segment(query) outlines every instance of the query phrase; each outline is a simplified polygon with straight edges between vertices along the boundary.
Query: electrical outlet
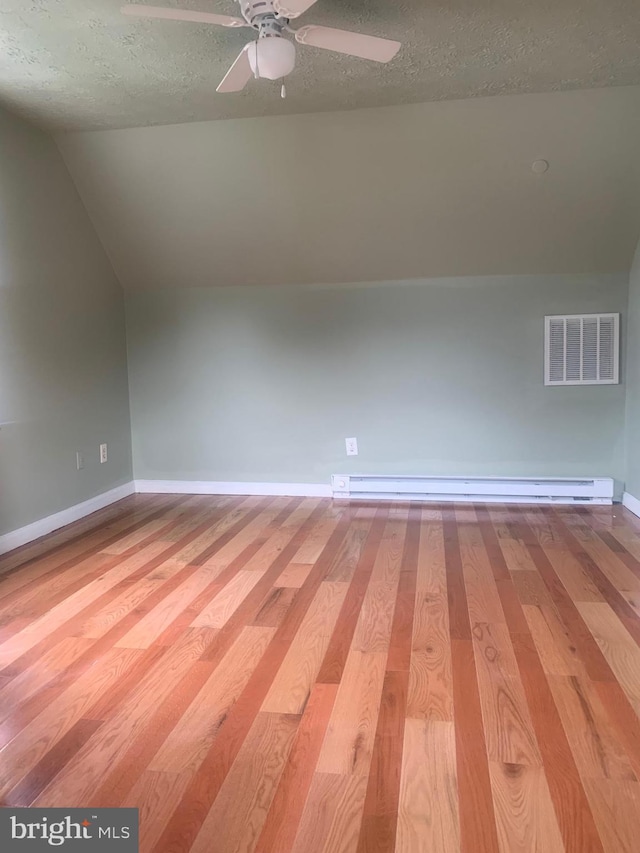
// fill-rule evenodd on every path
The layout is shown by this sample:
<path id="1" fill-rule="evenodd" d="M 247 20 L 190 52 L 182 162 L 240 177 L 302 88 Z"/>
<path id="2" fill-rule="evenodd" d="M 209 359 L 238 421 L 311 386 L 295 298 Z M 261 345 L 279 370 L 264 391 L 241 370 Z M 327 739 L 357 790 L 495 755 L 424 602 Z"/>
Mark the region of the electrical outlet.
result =
<path id="1" fill-rule="evenodd" d="M 100 463 L 103 464 L 107 462 L 108 460 L 107 444 L 105 443 L 100 445 Z"/>
<path id="2" fill-rule="evenodd" d="M 80 470 L 84 468 L 84 457 L 83 453 L 77 451 L 76 456 L 76 460 L 77 470 Z"/>
<path id="3" fill-rule="evenodd" d="M 357 456 L 358 452 L 357 439 L 354 437 L 350 438 L 345 438 L 346 450 L 346 454 L 349 456 Z"/>

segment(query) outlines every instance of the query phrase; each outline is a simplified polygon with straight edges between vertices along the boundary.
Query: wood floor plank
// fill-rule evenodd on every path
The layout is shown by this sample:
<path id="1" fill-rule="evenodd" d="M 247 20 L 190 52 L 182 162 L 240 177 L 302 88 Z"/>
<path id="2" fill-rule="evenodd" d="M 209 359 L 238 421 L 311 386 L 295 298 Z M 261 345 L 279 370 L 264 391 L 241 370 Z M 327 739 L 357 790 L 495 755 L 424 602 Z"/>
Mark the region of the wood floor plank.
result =
<path id="1" fill-rule="evenodd" d="M 352 643 L 352 648 L 359 651 L 372 653 L 377 652 L 387 652 L 389 647 L 393 620 L 396 604 L 398 580 L 394 583 L 382 582 L 376 582 L 372 580 L 369 584 L 362 605 Z"/>
<path id="2" fill-rule="evenodd" d="M 551 606 L 553 601 L 552 596 L 546 585 L 543 576 L 537 571 L 522 571 L 514 574 L 512 579 L 522 605 L 540 606 L 544 605 Z"/>
<path id="3" fill-rule="evenodd" d="M 636 853 L 640 836 L 640 783 L 632 781 L 595 779 L 587 779 L 585 785 L 594 816 L 606 853 Z"/>
<path id="4" fill-rule="evenodd" d="M 552 549 L 557 546 L 563 550 L 565 550 L 564 540 L 558 531 L 552 519 L 539 511 L 539 507 L 524 507 L 521 517 L 528 524 L 529 528 L 535 539 L 542 547 Z"/>
<path id="5" fill-rule="evenodd" d="M 343 775 L 367 775 L 371 761 L 385 671 L 386 652 L 363 652 L 354 649 L 349 655 L 318 761 L 317 770 L 320 774 Z"/>
<path id="6" fill-rule="evenodd" d="M 155 845 L 180 801 L 188 784 L 189 776 L 152 770 L 147 769 L 141 775 L 129 794 L 122 802 L 122 807 L 137 808 L 139 812 L 139 844 L 141 852 L 151 850 Z"/>
<path id="7" fill-rule="evenodd" d="M 273 563 L 283 549 L 293 538 L 301 525 L 312 513 L 319 503 L 314 499 L 305 499 L 286 521 L 273 530 L 272 534 L 258 551 L 245 563 L 243 571 L 248 572 L 256 571 L 260 573 L 264 572 L 264 567 Z"/>
<path id="8" fill-rule="evenodd" d="M 61 807 L 68 802 L 90 802 L 102 779 L 108 771 L 124 754 L 128 747 L 155 712 L 157 705 L 163 701 L 176 686 L 175 678 L 188 672 L 189 666 L 199 658 L 208 641 L 207 635 L 199 631 L 191 631 L 172 649 L 166 653 L 142 680 L 131 696 L 124 702 L 119 711 L 104 724 L 98 736 L 93 736 L 65 767 L 38 798 L 36 804 Z M 124 655 L 129 650 L 117 650 Z"/>
<path id="9" fill-rule="evenodd" d="M 166 578 L 162 575 L 143 578 L 136 583 L 130 585 L 123 593 L 112 600 L 103 608 L 88 618 L 78 630 L 78 636 L 93 639 L 98 639 L 103 636 L 119 621 L 136 608 L 165 582 Z M 185 566 L 179 565 L 173 569 L 179 571 Z"/>
<path id="10" fill-rule="evenodd" d="M 440 720 L 453 720 L 453 692 L 449 616 L 447 600 L 447 580 L 442 525 L 438 522 L 423 525 L 416 571 L 416 587 L 407 709 L 407 717 Z"/>
<path id="11" fill-rule="evenodd" d="M 616 737 L 595 689 L 589 679 L 575 676 L 553 675 L 548 680 L 568 739 L 580 773 L 583 778 L 626 779 L 638 781 L 626 752 Z"/>
<path id="12" fill-rule="evenodd" d="M 192 622 L 192 627 L 207 627 L 218 630 L 224 626 L 231 616 L 258 583 L 264 572 L 243 570 L 237 573 L 235 577 L 226 585 L 210 603 Z"/>
<path id="13" fill-rule="evenodd" d="M 567 853 L 635 853 L 640 827 L 640 521 L 620 508 L 361 502 L 279 497 L 138 495 L 0 559 L 0 803 L 6 806 L 129 806 L 141 809 L 141 853 L 195 853 L 220 847 L 221 853 L 371 853 L 563 851 Z"/>
<path id="14" fill-rule="evenodd" d="M 325 579 L 334 582 L 346 582 L 351 581 L 359 564 L 366 545 L 368 535 L 371 525 L 371 521 L 367 519 L 356 519 L 350 526 L 348 533 L 343 539 L 330 570 Z"/>
<path id="15" fill-rule="evenodd" d="M 305 585 L 300 591 L 285 620 L 279 627 L 259 667 L 255 671 L 228 716 L 225 725 L 209 751 L 205 760 L 186 790 L 179 806 L 153 850 L 160 853 L 173 848 L 188 849 L 213 803 L 259 709 L 311 602 L 322 580 L 330 576 L 353 518 L 351 512 L 347 510 L 328 540 Z M 276 560 L 269 571 L 276 576 L 286 567 L 322 513 L 319 507 L 301 526 L 298 532 Z"/>
<path id="16" fill-rule="evenodd" d="M 4 628 L 15 619 L 25 618 L 25 625 L 41 616 L 58 603 L 65 600 L 70 594 L 85 586 L 89 582 L 114 566 L 120 561 L 112 555 L 97 553 L 92 553 L 63 570 L 55 571 L 40 582 L 27 585 L 12 595 L 6 596 L 0 607 L 0 622 Z M 153 539 L 143 543 L 150 545 Z M 46 587 L 46 597 L 42 593 Z"/>
<path id="17" fill-rule="evenodd" d="M 521 602 L 536 605 L 553 603 L 590 677 L 597 681 L 615 680 L 615 676 L 578 609 L 578 602 L 573 600 L 555 571 L 545 552 L 540 545 L 528 545 L 530 554 L 535 563 L 542 582 L 547 591 L 546 593 L 540 586 L 539 593 L 535 599 Z M 519 597 L 521 592 L 518 588 Z M 521 573 L 516 577 L 521 577 Z"/>
<path id="18" fill-rule="evenodd" d="M 618 682 L 594 682 L 595 688 L 617 738 L 624 747 L 637 779 L 640 780 L 640 719 L 635 712 L 624 691 Z"/>
<path id="19" fill-rule="evenodd" d="M 506 564 L 510 572 L 517 571 L 535 571 L 535 566 L 527 549 L 520 541 L 513 539 L 501 539 L 499 543 Z"/>
<path id="20" fill-rule="evenodd" d="M 555 608 L 549 605 L 524 605 L 523 609 L 529 629 L 532 635 L 546 673 L 561 675 L 582 675 L 584 671 L 584 666 L 571 639 L 559 617 Z"/>
<path id="21" fill-rule="evenodd" d="M 150 770 L 188 776 L 192 776 L 204 759 L 219 730 L 234 703 L 242 691 L 273 637 L 275 630 L 270 628 L 246 626 L 234 644 L 217 667 L 211 671 L 201 689 L 148 765 Z"/>
<path id="22" fill-rule="evenodd" d="M 267 713 L 259 713 L 230 771 L 191 848 L 192 853 L 211 853 L 213 838 L 216 844 L 229 853 L 252 853 L 260 836 L 293 742 L 299 722 L 299 716 Z"/>
<path id="23" fill-rule="evenodd" d="M 0 572 L 4 581 L 18 569 L 23 571 L 44 556 L 52 560 L 59 551 L 71 551 L 76 547 L 82 548 L 88 539 L 97 534 L 107 538 L 106 532 L 112 524 L 116 524 L 124 519 L 129 520 L 135 516 L 137 496 L 131 495 L 81 519 L 33 541 L 0 555 Z M 147 514 L 151 513 L 158 496 L 149 496 L 144 499 L 145 506 L 137 511 Z M 165 495 L 164 500 L 176 500 L 175 496 Z"/>
<path id="24" fill-rule="evenodd" d="M 292 564 L 312 565 L 317 561 L 323 550 L 327 542 L 340 520 L 342 513 L 339 511 L 331 513 L 327 513 L 325 518 L 321 522 L 310 534 L 295 553 L 292 560 Z"/>
<path id="25" fill-rule="evenodd" d="M 358 853 L 391 853 L 395 850 L 399 808 L 401 775 L 408 683 L 408 673 L 404 670 L 388 670 L 385 675 L 371 765 L 358 846 Z"/>
<path id="26" fill-rule="evenodd" d="M 175 690 L 170 693 L 167 699 L 161 700 L 146 725 L 143 731 L 133 738 L 129 745 L 109 767 L 92 796 L 92 803 L 97 807 L 109 807 L 122 804 L 157 750 L 158 744 L 164 741 L 177 724 L 211 672 L 211 665 L 203 662 L 197 661 L 180 677 Z"/>
<path id="27" fill-rule="evenodd" d="M 94 664 L 90 678 L 74 684 L 47 707 L 26 726 L 14 734 L 9 726 L 8 741 L 4 746 L 0 766 L 0 797 L 25 777 L 78 721 L 83 718 L 99 696 L 120 679 L 124 673 L 135 661 L 139 653 L 135 650 L 115 649 Z"/>
<path id="28" fill-rule="evenodd" d="M 37 663 L 12 678 L 7 678 L 5 689 L 0 692 L 0 720 L 4 719 L 13 712 L 18 704 L 26 702 L 30 697 L 37 693 L 64 671 L 79 657 L 91 648 L 91 641 L 83 638 L 69 637 L 53 646 L 41 657 Z"/>
<path id="29" fill-rule="evenodd" d="M 77 591 L 66 601 L 55 606 L 42 617 L 0 646 L 0 665 L 10 663 L 25 667 L 38 658 L 51 642 L 55 642 L 74 632 L 84 621 L 110 598 L 115 597 L 121 583 L 132 582 L 153 571 L 176 554 L 209 524 L 205 522 L 195 527 L 191 526 L 181 539 L 173 543 L 156 542 L 142 550 L 143 558 L 138 554 L 128 558 L 105 575 L 87 585 L 86 589 Z M 121 623 L 127 623 L 125 618 Z"/>
<path id="30" fill-rule="evenodd" d="M 543 768 L 509 763 L 505 764 L 491 761 L 490 768 L 501 853 L 564 853 L 565 849 L 551 801 Z"/>
<path id="31" fill-rule="evenodd" d="M 447 577 L 447 587 L 450 635 L 452 639 L 471 640 L 471 632 L 460 546 L 455 518 L 449 514 L 443 515 L 443 536 Z"/>
<path id="32" fill-rule="evenodd" d="M 148 648 L 174 620 L 182 612 L 215 580 L 217 573 L 205 567 L 200 567 L 191 574 L 179 585 L 147 613 L 138 620 L 135 625 L 114 644 L 120 647 L 137 648 Z"/>
<path id="33" fill-rule="evenodd" d="M 501 603 L 506 623 L 511 635 L 518 634 L 525 634 L 529 633 L 529 628 L 522 605 L 519 598 L 515 585 L 511 579 L 507 580 L 496 580 L 496 586 Z"/>
<path id="34" fill-rule="evenodd" d="M 237 506 L 237 499 L 221 510 L 217 507 L 215 513 L 204 511 L 193 516 L 199 520 L 210 521 L 204 529 L 198 527 L 198 535 L 185 541 L 175 555 L 176 559 L 189 563 L 198 563 L 201 555 L 214 548 L 227 531 L 234 528 L 252 518 L 257 510 L 252 510 L 245 506 L 244 502 Z M 166 541 L 174 542 L 183 538 L 183 532 L 188 533 L 193 520 L 183 526 L 170 529 L 170 536 L 161 537 Z"/>
<path id="35" fill-rule="evenodd" d="M 557 547 L 544 549 L 547 556 L 556 573 L 571 597 L 573 601 L 603 601 L 604 599 L 602 595 L 589 577 L 582 564 L 570 550 L 556 546 Z"/>
<path id="36" fill-rule="evenodd" d="M 416 579 L 422 523 L 422 510 L 418 505 L 410 504 L 405 517 L 407 525 L 398 532 L 404 540 L 399 564 L 392 558 L 381 575 L 377 563 L 372 574 L 371 587 L 388 586 L 390 599 L 395 601 L 388 639 L 388 653 L 366 795 L 358 843 L 358 853 L 391 853 L 395 850 L 400 791 L 400 778 L 409 675 L 411 661 L 414 615 L 416 595 Z M 379 621 L 385 630 L 367 630 L 369 637 L 377 636 L 380 644 L 372 643 L 360 648 L 386 648 L 387 618 Z M 359 632 L 357 628 L 353 648 L 357 648 Z M 360 625 L 365 624 L 366 616 L 361 615 Z"/>
<path id="37" fill-rule="evenodd" d="M 397 591 L 389 644 L 387 671 L 410 671 L 416 591 L 416 570 L 418 559 L 421 530 L 421 508 L 410 503 L 407 514 L 407 522 L 397 587 Z"/>
<path id="38" fill-rule="evenodd" d="M 280 576 L 278 581 L 281 587 L 289 587 L 298 588 L 302 587 L 313 568 L 313 563 L 301 563 L 291 562 Z"/>
<path id="39" fill-rule="evenodd" d="M 256 506 L 246 514 L 242 525 L 234 524 L 229 529 L 233 535 L 229 536 L 227 531 L 222 544 L 217 539 L 198 554 L 191 557 L 191 564 L 207 569 L 214 576 L 219 574 L 229 566 L 244 550 L 250 543 L 257 542 L 259 548 L 268 540 L 269 536 L 276 528 L 279 520 L 286 519 L 295 509 L 298 505 L 298 498 L 291 502 L 282 503 L 270 500 Z"/>
<path id="40" fill-rule="evenodd" d="M 372 574 L 380 544 L 385 530 L 388 513 L 387 509 L 377 509 L 374 516 L 352 577 L 350 585 L 318 675 L 318 681 L 322 683 L 339 683 L 342 675 L 369 580 Z"/>
<path id="41" fill-rule="evenodd" d="M 407 523 L 391 516 L 387 523 L 378 548 L 371 576 L 371 583 L 398 583 L 402 562 L 407 527 Z"/>
<path id="42" fill-rule="evenodd" d="M 633 536 L 621 536 L 620 530 L 614 527 L 611 532 L 603 531 L 601 527 L 597 525 L 596 529 L 601 539 L 616 555 L 636 576 L 640 578 L 640 538 L 637 534 Z M 625 510 L 627 520 L 632 514 Z M 633 515 L 634 524 L 638 519 Z"/>
<path id="43" fill-rule="evenodd" d="M 599 538 L 581 542 L 584 551 L 590 555 L 597 564 L 597 568 L 605 575 L 619 592 L 637 592 L 640 588 L 640 579 L 620 557 L 620 551 L 611 549 L 605 542 Z M 607 600 L 598 592 L 599 597 L 591 600 Z M 588 573 L 583 569 L 584 574 L 588 578 Z M 593 581 L 589 581 L 595 587 Z M 580 561 L 576 561 L 582 566 Z"/>
<path id="44" fill-rule="evenodd" d="M 545 774 L 566 853 L 602 853 L 602 846 L 582 782 L 547 679 L 532 637 L 526 633 L 512 636 L 518 666 L 542 757 Z"/>
<path id="45" fill-rule="evenodd" d="M 28 807 L 41 792 L 55 777 L 65 765 L 101 726 L 103 721 L 97 720 L 80 719 L 43 755 L 42 759 L 35 764 L 26 776 L 3 797 L 2 806 Z"/>
<path id="46" fill-rule="evenodd" d="M 450 722 L 420 719 L 408 719 L 405 726 L 396 853 L 429 853 L 436 850 L 445 853 L 458 853 L 460 849 L 460 836 L 454 724 Z"/>
<path id="47" fill-rule="evenodd" d="M 320 586 L 306 613 L 302 623 L 290 647 L 262 705 L 262 711 L 289 714 L 299 714 L 303 711 L 323 660 L 348 589 L 348 583 L 324 581 Z"/>
<path id="48" fill-rule="evenodd" d="M 477 622 L 489 622 L 496 624 L 504 621 L 504 614 L 486 550 L 481 546 L 467 545 L 463 543 L 460 547 L 467 604 L 471 625 Z"/>
<path id="49" fill-rule="evenodd" d="M 71 618 L 82 611 L 119 583 L 136 572 L 139 568 L 160 555 L 166 550 L 166 544 L 162 542 L 154 542 L 133 556 L 118 564 L 65 599 L 11 638 L 0 645 L 0 667 L 5 667 L 37 645 L 42 639 L 47 637 Z"/>
<path id="50" fill-rule="evenodd" d="M 264 599 L 251 623 L 252 625 L 266 627 L 271 627 L 276 628 L 282 622 L 286 615 L 289 608 L 295 599 L 298 591 L 294 588 L 280 586 L 280 582 L 278 579 L 278 586 L 274 586 Z"/>
<path id="51" fill-rule="evenodd" d="M 458 781 L 461 853 L 475 853 L 479 850 L 495 853 L 499 850 L 496 824 L 491 789 L 486 745 L 472 644 L 471 640 L 452 638 L 452 664 L 454 695 L 456 751 L 456 769 Z"/>
<path id="52" fill-rule="evenodd" d="M 486 505 L 475 505 L 475 510 L 481 539 L 490 562 L 493 574 L 496 581 L 507 580 L 511 578 L 509 565 L 506 560 L 504 552 L 488 511 Z"/>
<path id="53" fill-rule="evenodd" d="M 639 717 L 640 715 L 640 649 L 619 619 L 607 603 L 578 603 L 577 607 L 591 631 L 602 652 Z"/>
<path id="54" fill-rule="evenodd" d="M 314 775 L 307 800 L 292 849 L 292 853 L 356 853 L 367 786 L 367 779 L 365 775 L 357 774 L 350 775 L 323 773 L 318 772 Z"/>
<path id="55" fill-rule="evenodd" d="M 316 684 L 313 688 L 303 713 L 292 744 L 289 759 L 285 766 L 255 849 L 255 853 L 290 853 L 293 846 L 313 777 L 321 747 L 337 693 L 337 684 Z"/>
<path id="56" fill-rule="evenodd" d="M 639 581 L 634 578 L 620 584 L 630 588 L 622 591 L 610 578 L 607 570 L 617 555 L 611 553 L 611 559 L 599 560 L 600 564 L 595 562 L 590 552 L 594 550 L 596 556 L 600 557 L 600 544 L 594 531 L 588 525 L 589 536 L 585 542 L 579 542 L 576 536 L 577 530 L 576 526 L 571 524 L 572 516 L 565 514 L 563 518 L 562 527 L 565 539 L 574 552 L 591 580 L 602 596 L 602 599 L 608 603 L 637 643 L 640 644 L 640 625 L 635 608 L 638 606 L 635 600 L 640 593 Z M 586 526 L 580 524 L 581 529 Z"/>
<path id="57" fill-rule="evenodd" d="M 184 496 L 163 496 L 163 501 L 159 504 L 153 495 L 145 506 L 124 511 L 114 522 L 101 526 L 97 520 L 92 521 L 96 527 L 85 534 L 79 533 L 75 535 L 66 534 L 64 529 L 59 533 L 62 540 L 59 545 L 56 533 L 33 544 L 35 555 L 31 556 L 31 546 L 24 554 L 21 549 L 3 556 L 0 574 L 0 600 L 4 606 L 7 600 L 31 590 L 85 559 L 98 553 L 111 542 L 118 541 L 123 532 L 130 532 L 151 523 L 154 519 L 162 517 L 166 525 L 171 523 L 173 511 L 178 509 L 185 500 Z M 82 521 L 78 523 L 68 527 L 81 530 Z M 87 522 L 100 515 L 95 513 Z"/>
<path id="58" fill-rule="evenodd" d="M 525 695 L 510 638 L 505 625 L 474 625 L 473 642 L 483 720 L 489 761 L 538 767 L 542 762 Z"/>

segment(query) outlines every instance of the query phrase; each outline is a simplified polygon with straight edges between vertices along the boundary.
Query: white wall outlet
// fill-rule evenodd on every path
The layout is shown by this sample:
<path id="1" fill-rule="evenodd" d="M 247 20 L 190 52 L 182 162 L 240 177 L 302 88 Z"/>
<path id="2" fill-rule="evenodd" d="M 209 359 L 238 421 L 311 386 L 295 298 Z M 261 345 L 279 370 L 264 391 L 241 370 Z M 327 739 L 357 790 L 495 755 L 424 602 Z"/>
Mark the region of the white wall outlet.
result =
<path id="1" fill-rule="evenodd" d="M 108 460 L 107 444 L 105 443 L 100 445 L 100 463 L 103 464 L 107 462 Z"/>
<path id="2" fill-rule="evenodd" d="M 358 452 L 357 439 L 354 437 L 350 438 L 345 438 L 346 450 L 346 454 L 349 456 L 357 456 Z"/>
<path id="3" fill-rule="evenodd" d="M 84 457 L 83 453 L 77 451 L 76 456 L 76 460 L 77 470 L 80 470 L 84 468 Z"/>

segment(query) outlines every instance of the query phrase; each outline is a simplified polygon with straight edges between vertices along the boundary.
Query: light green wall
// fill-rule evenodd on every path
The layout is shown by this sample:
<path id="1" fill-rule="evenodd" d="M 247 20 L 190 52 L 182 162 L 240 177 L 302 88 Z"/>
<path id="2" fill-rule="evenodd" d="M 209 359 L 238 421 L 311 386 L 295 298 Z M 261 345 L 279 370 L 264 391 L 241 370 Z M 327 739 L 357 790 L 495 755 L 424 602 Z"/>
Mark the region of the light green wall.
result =
<path id="1" fill-rule="evenodd" d="M 545 314 L 626 310 L 627 275 L 567 275 L 555 276 L 441 279 L 363 286 L 193 289 L 131 292 L 126 296 L 135 478 L 201 480 L 308 482 L 328 483 L 331 473 L 391 473 L 578 476 L 590 474 L 623 478 L 625 387 L 619 386 L 547 388 L 543 385 L 543 318 Z M 343 439 L 356 435 L 361 455 L 347 459 Z"/>
<path id="2" fill-rule="evenodd" d="M 640 85 L 593 90 L 479 98 L 346 111 L 207 122 L 61 135 L 58 142 L 81 195 L 125 289 L 316 284 L 481 275 L 628 272 L 640 228 Z M 546 174 L 535 174 L 530 166 L 541 157 L 551 164 Z"/>
<path id="3" fill-rule="evenodd" d="M 639 242 L 630 276 L 629 289 L 627 346 L 627 363 L 628 367 L 627 390 L 626 435 L 627 448 L 626 461 L 626 490 L 640 500 L 640 244 Z"/>
<path id="4" fill-rule="evenodd" d="M 0 535 L 78 503 L 131 479 L 130 432 L 123 294 L 52 138 L 0 111 Z M 109 443 L 109 463 L 99 465 L 99 443 Z M 76 471 L 76 451 L 85 452 L 85 469 Z"/>

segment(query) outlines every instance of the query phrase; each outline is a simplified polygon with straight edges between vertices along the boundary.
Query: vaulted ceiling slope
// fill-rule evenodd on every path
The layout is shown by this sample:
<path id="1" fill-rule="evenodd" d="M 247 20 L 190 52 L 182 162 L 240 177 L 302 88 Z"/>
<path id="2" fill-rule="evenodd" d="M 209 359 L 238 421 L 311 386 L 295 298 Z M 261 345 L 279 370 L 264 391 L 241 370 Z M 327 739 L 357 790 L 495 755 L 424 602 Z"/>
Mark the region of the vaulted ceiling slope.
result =
<path id="1" fill-rule="evenodd" d="M 510 96 L 296 116 L 236 120 L 61 135 L 57 141 L 123 285 L 129 288 L 259 284 L 336 283 L 444 276 L 628 271 L 640 228 L 640 87 L 614 87 L 580 92 Z M 532 163 L 541 158 L 550 163 L 547 172 L 532 172 Z"/>
<path id="2" fill-rule="evenodd" d="M 198 24 L 124 18 L 118 10 L 126 0 L 3 0 L 0 9 L 0 102 L 27 117 L 56 130 L 112 128 L 238 117 L 334 110 L 472 97 L 482 95 L 549 91 L 640 84 L 640 3 L 636 0 L 366 0 L 320 0 L 299 20 L 355 30 L 403 41 L 402 51 L 388 67 L 312 48 L 298 51 L 298 68 L 289 81 L 287 100 L 280 100 L 278 84 L 252 81 L 242 95 L 216 95 L 216 86 L 247 39 L 247 30 L 229 30 Z M 205 11 L 238 12 L 234 0 L 145 0 L 151 5 L 169 5 Z"/>

